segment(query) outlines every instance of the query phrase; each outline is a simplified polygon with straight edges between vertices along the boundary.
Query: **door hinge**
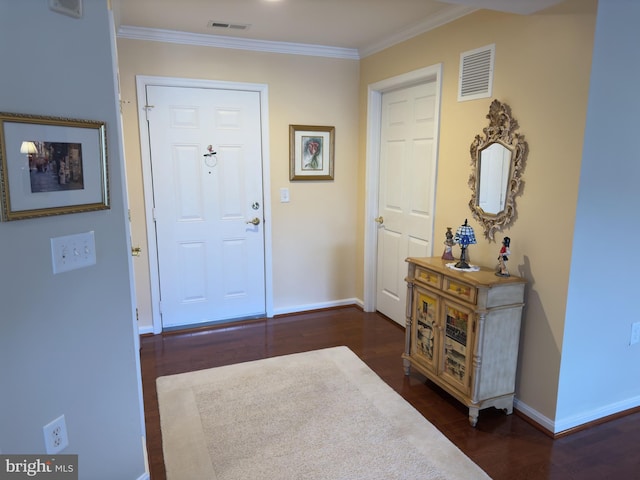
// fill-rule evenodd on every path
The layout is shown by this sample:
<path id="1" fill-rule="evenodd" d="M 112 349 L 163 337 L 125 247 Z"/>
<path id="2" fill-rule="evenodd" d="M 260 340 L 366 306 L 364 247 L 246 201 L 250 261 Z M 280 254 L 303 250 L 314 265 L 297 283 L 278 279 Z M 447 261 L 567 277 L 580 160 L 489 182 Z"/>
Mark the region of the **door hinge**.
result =
<path id="1" fill-rule="evenodd" d="M 156 214 L 156 210 L 154 206 L 152 209 L 152 213 L 153 221 L 155 222 L 157 221 Z"/>
<path id="2" fill-rule="evenodd" d="M 143 107 L 145 111 L 146 120 L 148 121 L 149 119 L 149 114 L 150 110 L 151 110 L 156 107 L 153 105 L 146 105 Z"/>
<path id="3" fill-rule="evenodd" d="M 160 301 L 159 304 L 159 310 L 161 316 L 163 312 L 162 305 L 162 301 Z"/>

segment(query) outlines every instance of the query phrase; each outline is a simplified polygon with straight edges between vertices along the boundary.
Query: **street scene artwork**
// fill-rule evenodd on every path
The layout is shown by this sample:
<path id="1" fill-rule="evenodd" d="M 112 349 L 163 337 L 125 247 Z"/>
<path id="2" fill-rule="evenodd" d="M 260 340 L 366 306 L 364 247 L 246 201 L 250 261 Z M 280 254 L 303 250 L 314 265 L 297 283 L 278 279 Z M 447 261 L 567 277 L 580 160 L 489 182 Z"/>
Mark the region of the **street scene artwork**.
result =
<path id="1" fill-rule="evenodd" d="M 82 150 L 82 143 L 45 142 L 32 141 L 36 152 L 28 154 L 31 185 L 31 193 L 37 193 L 84 189 Z"/>
<path id="2" fill-rule="evenodd" d="M 433 361 L 434 357 L 434 331 L 436 319 L 437 304 L 435 299 L 421 292 L 418 292 L 418 301 L 416 333 L 416 346 L 420 354 L 426 357 L 429 361 Z"/>
<path id="3" fill-rule="evenodd" d="M 465 376 L 467 365 L 467 337 L 469 321 L 469 315 L 453 307 L 446 306 L 446 325 L 445 332 L 446 336 L 445 343 L 445 371 L 461 382 Z"/>
<path id="4" fill-rule="evenodd" d="M 72 119 L 68 118 L 7 113 L 0 113 L 0 201 L 0 221 L 10 221 L 40 217 L 109 209 L 109 199 L 106 130 L 106 124 L 101 121 Z"/>

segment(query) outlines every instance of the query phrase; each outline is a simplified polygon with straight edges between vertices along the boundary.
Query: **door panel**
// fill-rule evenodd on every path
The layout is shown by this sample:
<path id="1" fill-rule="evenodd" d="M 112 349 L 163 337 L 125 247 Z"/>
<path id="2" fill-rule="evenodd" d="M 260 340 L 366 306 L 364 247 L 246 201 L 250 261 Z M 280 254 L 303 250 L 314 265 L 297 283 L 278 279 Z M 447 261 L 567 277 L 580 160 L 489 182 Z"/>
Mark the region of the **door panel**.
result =
<path id="1" fill-rule="evenodd" d="M 147 86 L 147 104 L 151 106 L 148 116 L 162 319 L 163 327 L 172 327 L 265 315 L 265 299 L 262 167 L 259 93 L 255 92 L 164 86 Z M 246 223 L 254 217 L 260 220 L 260 225 Z"/>
<path id="2" fill-rule="evenodd" d="M 204 218 L 204 196 L 202 190 L 202 186 L 199 180 L 200 174 L 200 165 L 201 159 L 198 147 L 193 145 L 189 146 L 185 145 L 172 145 L 172 169 L 174 182 L 173 187 L 173 193 L 176 204 L 176 211 L 177 221 L 183 222 L 188 221 L 202 221 Z"/>
<path id="3" fill-rule="evenodd" d="M 385 303 L 392 302 L 398 302 L 398 291 L 396 279 L 401 274 L 398 263 L 394 260 L 401 254 L 402 233 L 392 231 L 386 227 L 381 235 L 381 240 L 378 247 L 382 250 L 381 261 L 379 267 L 383 274 L 380 280 L 380 290 L 379 295 L 384 298 Z"/>
<path id="4" fill-rule="evenodd" d="M 406 287 L 404 279 L 406 275 L 405 259 L 409 256 L 428 256 L 432 254 L 433 218 L 435 179 L 435 153 L 436 83 L 434 81 L 385 93 L 382 97 L 380 160 L 380 176 L 378 214 L 383 220 L 379 228 L 378 238 L 377 285 L 376 305 L 377 310 L 404 326 L 406 305 Z"/>

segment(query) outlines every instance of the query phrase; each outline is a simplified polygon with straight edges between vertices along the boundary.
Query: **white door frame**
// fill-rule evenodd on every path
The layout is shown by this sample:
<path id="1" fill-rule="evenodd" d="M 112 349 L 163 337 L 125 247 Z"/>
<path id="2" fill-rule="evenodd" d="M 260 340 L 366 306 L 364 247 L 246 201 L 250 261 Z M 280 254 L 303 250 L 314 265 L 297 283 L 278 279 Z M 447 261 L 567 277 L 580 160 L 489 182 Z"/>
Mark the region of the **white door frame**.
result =
<path id="1" fill-rule="evenodd" d="M 376 311 L 378 225 L 374 220 L 378 215 L 380 164 L 380 151 L 382 104 L 382 95 L 386 92 L 403 88 L 430 81 L 436 81 L 436 104 L 434 138 L 436 139 L 434 157 L 437 163 L 439 144 L 439 121 L 441 98 L 441 90 L 442 64 L 437 64 L 368 85 L 367 131 L 366 154 L 366 184 L 364 242 L 364 310 L 368 312 Z"/>
<path id="2" fill-rule="evenodd" d="M 116 37 L 116 30 L 113 11 L 109 9 L 110 42 L 111 46 L 113 71 L 113 80 L 117 95 L 117 107 L 116 126 L 118 131 L 117 140 L 118 155 L 120 160 L 119 166 L 122 170 L 124 179 L 124 195 L 125 207 L 128 211 L 130 206 L 128 190 L 126 163 L 126 157 L 124 147 L 124 139 L 123 118 L 120 106 L 121 96 L 120 80 L 119 76 Z M 133 323 L 133 334 L 135 353 L 140 352 L 140 337 L 136 306 L 136 291 L 133 256 L 129 254 L 132 248 L 131 225 L 130 218 L 125 223 L 125 228 L 127 248 L 125 254 L 128 260 L 128 269 L 131 300 L 131 316 Z M 135 358 L 136 369 L 135 369 L 137 385 L 140 417 L 141 436 L 145 455 L 147 451 L 146 432 L 146 422 L 145 418 L 140 355 L 136 353 Z"/>
<path id="3" fill-rule="evenodd" d="M 159 266 L 157 259 L 157 247 L 153 208 L 153 188 L 148 125 L 146 119 L 146 86 L 165 86 L 235 90 L 258 92 L 260 99 L 263 197 L 265 265 L 265 305 L 267 317 L 273 317 L 272 251 L 270 180 L 268 89 L 267 84 L 259 84 L 169 77 L 149 76 L 137 75 L 136 79 L 139 125 L 145 206 L 145 210 L 151 290 L 153 333 L 162 333 L 162 324 L 160 312 Z"/>

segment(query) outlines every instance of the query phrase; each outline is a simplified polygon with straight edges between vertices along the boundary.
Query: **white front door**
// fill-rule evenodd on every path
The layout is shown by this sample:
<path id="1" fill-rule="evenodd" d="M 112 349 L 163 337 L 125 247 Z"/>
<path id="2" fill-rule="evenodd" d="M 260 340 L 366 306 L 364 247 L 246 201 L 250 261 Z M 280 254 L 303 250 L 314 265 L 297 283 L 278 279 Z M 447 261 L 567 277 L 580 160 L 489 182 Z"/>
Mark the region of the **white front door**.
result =
<path id="1" fill-rule="evenodd" d="M 259 92 L 250 91 L 146 85 L 146 92 L 156 234 L 162 326 L 166 328 L 265 315 L 265 244 L 263 218 L 262 157 Z"/>
<path id="2" fill-rule="evenodd" d="M 382 94 L 381 118 L 379 190 L 378 195 L 378 242 L 376 304 L 377 310 L 400 324 L 405 325 L 407 256 L 432 256 L 433 216 L 435 197 L 436 154 L 436 81 L 421 84 L 388 92 Z"/>

